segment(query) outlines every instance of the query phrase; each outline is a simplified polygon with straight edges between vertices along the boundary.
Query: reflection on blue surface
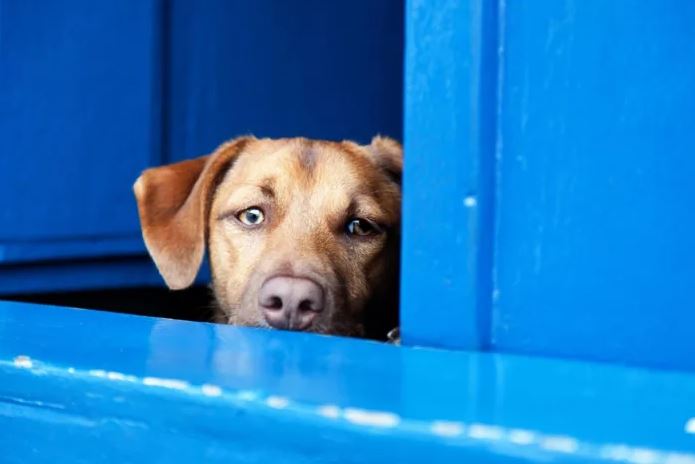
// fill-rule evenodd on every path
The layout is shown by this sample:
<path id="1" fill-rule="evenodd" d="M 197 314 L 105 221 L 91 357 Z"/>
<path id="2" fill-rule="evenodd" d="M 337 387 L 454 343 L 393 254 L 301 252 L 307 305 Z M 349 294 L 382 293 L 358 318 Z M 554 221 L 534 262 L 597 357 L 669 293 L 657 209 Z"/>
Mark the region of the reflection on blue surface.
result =
<path id="1" fill-rule="evenodd" d="M 265 462 L 269 459 L 302 461 L 369 462 L 383 458 L 395 462 L 423 462 L 424 457 L 445 460 L 467 457 L 494 461 L 551 459 L 587 461 L 610 459 L 639 463 L 641 449 L 656 460 L 681 459 L 673 462 L 695 463 L 695 435 L 688 433 L 688 423 L 695 415 L 695 375 L 511 356 L 398 347 L 351 339 L 168 320 L 13 303 L 0 304 L 0 446 L 12 442 L 10 458 L 19 458 L 33 451 L 37 457 L 52 456 L 67 443 L 82 449 L 67 454 L 63 462 L 73 462 L 81 455 L 90 462 L 148 456 L 180 463 L 187 459 L 227 460 L 244 455 L 246 462 Z M 153 439 L 172 447 L 164 452 L 146 446 Z M 99 438 L 99 446 L 84 441 Z"/>

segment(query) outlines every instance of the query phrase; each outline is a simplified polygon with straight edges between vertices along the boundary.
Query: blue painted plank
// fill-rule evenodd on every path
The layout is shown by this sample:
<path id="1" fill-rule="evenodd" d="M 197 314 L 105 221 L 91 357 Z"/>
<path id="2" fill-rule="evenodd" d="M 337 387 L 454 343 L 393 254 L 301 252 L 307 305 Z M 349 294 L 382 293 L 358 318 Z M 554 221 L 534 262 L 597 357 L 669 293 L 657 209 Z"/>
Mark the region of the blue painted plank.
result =
<path id="1" fill-rule="evenodd" d="M 496 3 L 481 0 L 459 1 L 452 0 L 424 1 L 407 1 L 407 22 L 405 104 L 405 156 L 403 217 L 402 312 L 402 335 L 405 343 L 454 348 L 484 348 L 488 345 L 491 295 L 492 220 L 493 216 L 492 192 L 494 175 L 497 12 Z"/>
<path id="2" fill-rule="evenodd" d="M 160 108 L 161 2 L 157 0 L 129 0 L 105 3 L 82 0 L 55 2 L 0 0 L 0 209 L 0 241 L 89 238 L 102 235 L 138 237 L 137 213 L 132 197 L 131 184 L 143 168 L 160 160 L 161 119 Z"/>
<path id="3" fill-rule="evenodd" d="M 172 2 L 169 14 L 169 38 L 167 100 L 168 156 L 175 161 L 209 152 L 222 141 L 234 136 L 250 133 L 265 137 L 300 136 L 329 139 L 355 139 L 367 143 L 377 132 L 400 139 L 402 132 L 403 0 L 373 0 L 341 1 L 305 0 L 298 3 L 273 0 L 177 0 Z"/>
<path id="4" fill-rule="evenodd" d="M 695 311 L 695 218 L 694 213 L 695 179 L 695 42 L 693 38 L 695 3 L 676 1 L 647 2 L 586 0 L 581 2 L 548 0 L 529 2 L 505 2 L 502 53 L 499 192 L 493 347 L 503 351 L 534 353 L 695 370 Z"/>
<path id="5" fill-rule="evenodd" d="M 0 443 L 4 462 L 201 462 L 416 462 L 649 462 L 695 464 L 695 375 L 691 374 L 494 354 L 404 348 L 353 339 L 167 320 L 63 308 L 0 302 Z"/>
<path id="6" fill-rule="evenodd" d="M 147 253 L 141 235 L 136 236 L 112 237 L 103 236 L 75 238 L 71 239 L 55 240 L 44 239 L 36 241 L 36 240 L 0 242 L 0 264 L 32 262 L 45 260 L 95 258 L 114 256 L 123 256 Z"/>
<path id="7" fill-rule="evenodd" d="M 143 255 L 119 255 L 121 256 L 98 259 L 59 261 L 43 261 L 36 263 L 23 263 L 7 265 L 0 265 L 0 295 L 64 291 L 75 291 L 87 289 L 114 289 L 147 286 L 164 287 L 164 282 L 149 256 Z M 196 284 L 207 284 L 210 280 L 210 271 L 206 259 L 196 280 Z"/>
<path id="8" fill-rule="evenodd" d="M 163 286 L 162 279 L 148 256 L 124 256 L 108 259 L 57 261 L 47 261 L 36 263 L 24 263 L 12 265 L 0 265 L 0 295 L 42 292 L 69 291 L 88 289 L 107 289 L 142 286 Z"/>

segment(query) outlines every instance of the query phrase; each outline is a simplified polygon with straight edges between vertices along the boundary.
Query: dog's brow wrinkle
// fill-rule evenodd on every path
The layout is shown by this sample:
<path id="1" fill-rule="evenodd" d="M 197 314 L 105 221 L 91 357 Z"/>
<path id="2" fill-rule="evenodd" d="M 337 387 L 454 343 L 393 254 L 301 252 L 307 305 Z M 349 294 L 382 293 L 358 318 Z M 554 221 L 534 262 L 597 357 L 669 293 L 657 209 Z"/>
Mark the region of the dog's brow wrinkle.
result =
<path id="1" fill-rule="evenodd" d="M 262 193 L 266 196 L 273 198 L 275 197 L 274 183 L 273 179 L 267 178 L 269 179 L 265 179 L 260 183 L 259 187 Z"/>
<path id="2" fill-rule="evenodd" d="M 318 154 L 317 150 L 312 142 L 307 142 L 302 148 L 299 154 L 299 159 L 300 163 L 304 168 L 310 172 L 313 170 L 316 165 Z"/>

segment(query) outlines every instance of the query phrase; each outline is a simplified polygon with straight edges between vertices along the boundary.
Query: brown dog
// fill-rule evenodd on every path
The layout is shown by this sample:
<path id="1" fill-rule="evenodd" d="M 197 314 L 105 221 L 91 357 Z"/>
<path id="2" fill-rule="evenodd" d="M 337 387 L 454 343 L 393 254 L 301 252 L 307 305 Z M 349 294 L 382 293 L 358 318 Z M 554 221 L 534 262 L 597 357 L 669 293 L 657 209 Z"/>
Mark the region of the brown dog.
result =
<path id="1" fill-rule="evenodd" d="M 224 144 L 209 156 L 146 170 L 134 184 L 145 245 L 170 289 L 182 289 L 192 284 L 202 262 L 207 244 L 213 279 L 213 287 L 218 309 L 217 322 L 335 334 L 384 338 L 387 331 L 397 325 L 398 287 L 398 258 L 401 192 L 402 150 L 398 142 L 376 136 L 368 147 L 349 142 L 314 141 L 301 138 L 272 140 L 241 137 Z"/>

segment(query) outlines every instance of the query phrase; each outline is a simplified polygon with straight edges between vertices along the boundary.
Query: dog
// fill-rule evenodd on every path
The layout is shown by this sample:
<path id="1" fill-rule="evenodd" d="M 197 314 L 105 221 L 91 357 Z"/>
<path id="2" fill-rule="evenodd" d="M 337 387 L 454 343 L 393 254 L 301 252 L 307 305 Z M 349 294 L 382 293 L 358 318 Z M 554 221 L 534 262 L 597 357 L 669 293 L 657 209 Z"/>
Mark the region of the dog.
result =
<path id="1" fill-rule="evenodd" d="M 193 284 L 207 250 L 211 270 L 216 322 L 239 325 L 383 339 L 389 330 L 398 326 L 398 290 L 401 202 L 402 146 L 393 139 L 376 135 L 368 146 L 348 141 L 336 142 L 300 138 L 266 139 L 244 136 L 224 143 L 212 155 L 145 170 L 133 185 L 145 245 L 169 289 L 183 289 Z"/>

